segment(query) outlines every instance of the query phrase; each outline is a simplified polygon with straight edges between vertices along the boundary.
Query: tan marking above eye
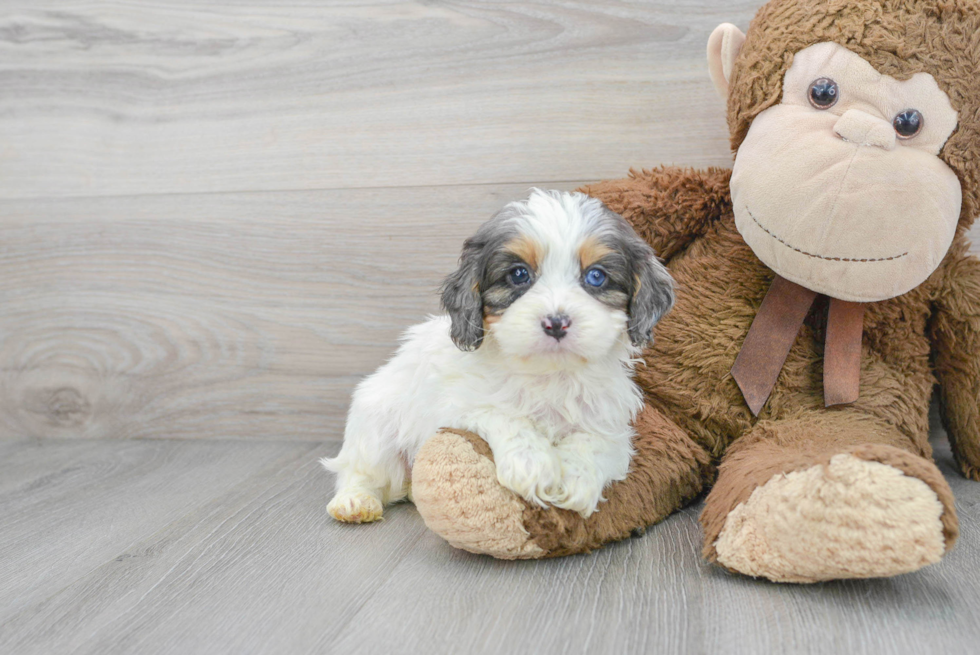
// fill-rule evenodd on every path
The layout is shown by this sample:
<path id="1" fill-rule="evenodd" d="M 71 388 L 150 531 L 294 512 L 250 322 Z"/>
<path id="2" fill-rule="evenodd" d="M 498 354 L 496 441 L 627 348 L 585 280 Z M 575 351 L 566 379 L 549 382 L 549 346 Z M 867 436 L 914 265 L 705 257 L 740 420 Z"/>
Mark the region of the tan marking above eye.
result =
<path id="1" fill-rule="evenodd" d="M 483 320 L 485 330 L 489 326 L 498 322 L 502 318 L 502 313 L 487 313 L 485 312 Z"/>
<path id="2" fill-rule="evenodd" d="M 583 242 L 579 249 L 579 256 L 582 270 L 586 269 L 603 258 L 613 253 L 612 250 L 594 238 L 590 237 Z"/>
<path id="3" fill-rule="evenodd" d="M 519 257 L 529 266 L 536 271 L 543 259 L 543 250 L 537 242 L 526 236 L 520 236 L 513 239 L 506 244 L 504 249 L 509 252 Z"/>

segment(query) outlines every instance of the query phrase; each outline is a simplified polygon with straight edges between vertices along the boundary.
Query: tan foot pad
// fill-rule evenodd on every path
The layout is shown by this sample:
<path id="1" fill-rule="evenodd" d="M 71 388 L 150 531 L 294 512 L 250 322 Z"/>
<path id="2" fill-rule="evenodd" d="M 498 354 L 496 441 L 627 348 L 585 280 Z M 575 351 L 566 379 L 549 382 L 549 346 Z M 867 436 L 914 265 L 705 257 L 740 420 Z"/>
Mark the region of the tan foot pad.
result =
<path id="1" fill-rule="evenodd" d="M 503 559 L 528 559 L 541 557 L 545 552 L 532 541 L 523 524 L 524 503 L 517 495 L 498 484 L 494 462 L 476 451 L 466 438 L 451 432 L 441 432 L 427 441 L 416 458 L 412 473 L 412 488 L 414 501 L 427 526 L 454 546 L 471 552 L 490 555 Z"/>
<path id="2" fill-rule="evenodd" d="M 937 496 L 927 484 L 888 465 L 863 460 L 847 454 L 833 456 L 829 464 L 777 476 L 755 490 L 747 501 L 736 506 L 728 516 L 715 545 L 719 563 L 735 571 L 780 582 L 813 582 L 833 579 L 883 577 L 909 572 L 938 561 L 944 553 L 945 542 L 941 520 L 943 508 Z"/>

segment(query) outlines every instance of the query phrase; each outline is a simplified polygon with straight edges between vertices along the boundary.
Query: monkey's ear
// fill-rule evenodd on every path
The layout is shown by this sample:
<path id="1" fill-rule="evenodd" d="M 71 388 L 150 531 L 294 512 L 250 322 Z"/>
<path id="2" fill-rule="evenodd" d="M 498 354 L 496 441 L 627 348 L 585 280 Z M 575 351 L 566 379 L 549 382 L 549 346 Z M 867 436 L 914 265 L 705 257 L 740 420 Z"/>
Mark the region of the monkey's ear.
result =
<path id="1" fill-rule="evenodd" d="M 456 346 L 463 351 L 473 351 L 479 347 L 484 337 L 483 320 L 483 302 L 478 288 L 479 280 L 479 248 L 471 239 L 465 245 L 458 269 L 446 278 L 441 289 L 441 304 L 451 319 L 451 337 Z"/>
<path id="2" fill-rule="evenodd" d="M 730 80 L 734 62 L 746 38 L 744 33 L 735 25 L 728 23 L 724 23 L 715 28 L 709 38 L 707 48 L 707 54 L 710 76 L 716 90 L 723 100 L 727 101 Z"/>

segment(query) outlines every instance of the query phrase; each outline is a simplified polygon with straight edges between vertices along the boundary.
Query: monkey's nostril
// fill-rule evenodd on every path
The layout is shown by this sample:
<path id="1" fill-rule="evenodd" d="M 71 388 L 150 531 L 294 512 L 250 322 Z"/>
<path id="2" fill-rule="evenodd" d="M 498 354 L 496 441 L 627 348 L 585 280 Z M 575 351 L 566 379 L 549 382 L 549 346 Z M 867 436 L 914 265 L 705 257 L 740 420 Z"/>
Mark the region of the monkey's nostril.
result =
<path id="1" fill-rule="evenodd" d="M 541 320 L 541 324 L 542 328 L 545 333 L 559 341 L 566 335 L 571 323 L 570 318 L 564 314 L 550 315 Z"/>

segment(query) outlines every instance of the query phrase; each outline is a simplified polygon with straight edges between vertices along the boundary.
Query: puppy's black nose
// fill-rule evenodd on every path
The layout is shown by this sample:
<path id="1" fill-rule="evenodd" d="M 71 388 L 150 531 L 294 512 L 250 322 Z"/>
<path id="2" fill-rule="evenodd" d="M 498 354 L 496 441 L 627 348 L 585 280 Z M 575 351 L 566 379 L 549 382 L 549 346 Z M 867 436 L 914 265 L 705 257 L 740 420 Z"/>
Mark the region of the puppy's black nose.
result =
<path id="1" fill-rule="evenodd" d="M 541 321 L 542 328 L 545 333 L 559 341 L 566 335 L 571 323 L 570 319 L 566 314 L 549 315 Z"/>

